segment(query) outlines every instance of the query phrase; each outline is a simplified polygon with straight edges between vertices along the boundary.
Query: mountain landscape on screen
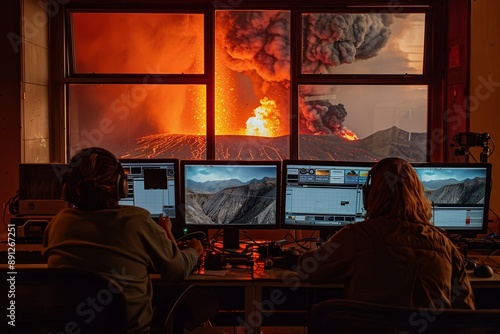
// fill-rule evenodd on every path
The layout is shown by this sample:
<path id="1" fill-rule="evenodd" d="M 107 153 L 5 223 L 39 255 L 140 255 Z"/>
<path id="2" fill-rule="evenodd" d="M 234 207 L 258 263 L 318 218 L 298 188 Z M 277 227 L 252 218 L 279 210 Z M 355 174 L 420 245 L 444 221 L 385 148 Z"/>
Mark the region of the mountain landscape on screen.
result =
<path id="1" fill-rule="evenodd" d="M 276 202 L 276 179 L 266 177 L 259 180 L 253 179 L 247 182 L 243 182 L 238 179 L 232 179 L 220 181 L 212 181 L 198 182 L 191 180 L 187 180 L 187 188 L 185 197 L 186 213 L 186 221 L 192 224 L 221 224 L 225 225 L 232 224 L 236 225 L 253 224 L 274 224 L 275 220 Z"/>
<path id="2" fill-rule="evenodd" d="M 486 183 L 486 179 L 484 178 L 477 177 L 473 179 L 467 179 L 460 181 L 453 178 L 440 180 L 435 180 L 427 182 L 423 182 L 426 196 L 433 204 L 457 204 L 461 205 L 480 204 L 484 203 L 484 199 Z"/>

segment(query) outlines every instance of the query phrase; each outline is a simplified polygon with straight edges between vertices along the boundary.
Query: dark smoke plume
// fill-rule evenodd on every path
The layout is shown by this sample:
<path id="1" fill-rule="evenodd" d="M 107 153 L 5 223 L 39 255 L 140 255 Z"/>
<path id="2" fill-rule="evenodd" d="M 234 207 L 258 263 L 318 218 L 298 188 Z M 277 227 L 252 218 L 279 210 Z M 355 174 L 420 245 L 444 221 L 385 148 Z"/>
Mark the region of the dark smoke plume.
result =
<path id="1" fill-rule="evenodd" d="M 219 44 L 226 52 L 227 57 L 224 61 L 225 65 L 236 72 L 255 71 L 264 81 L 269 82 L 277 81 L 286 82 L 290 80 L 290 56 L 289 52 L 290 34 L 290 16 L 288 12 L 269 10 L 271 11 L 226 11 L 217 13 L 217 40 Z"/>
<path id="2" fill-rule="evenodd" d="M 303 37 L 304 49 L 302 69 L 303 73 L 330 73 L 333 68 L 340 65 L 353 63 L 357 59 L 367 59 L 376 56 L 381 49 L 385 46 L 390 36 L 390 26 L 393 22 L 393 16 L 389 14 L 335 14 L 315 13 L 304 15 L 303 20 Z"/>
<path id="3" fill-rule="evenodd" d="M 260 94 L 271 94 L 270 98 L 287 96 L 290 82 L 290 26 L 289 13 L 280 11 L 224 11 L 217 14 L 217 39 L 220 47 L 225 50 L 224 65 L 234 71 L 247 73 L 258 87 L 256 91 Z M 337 14 L 311 13 L 303 15 L 303 52 L 302 73 L 330 73 L 333 68 L 340 65 L 353 63 L 357 59 L 365 59 L 373 57 L 386 45 L 390 35 L 390 27 L 394 18 L 389 14 Z M 301 86 L 299 106 L 301 116 L 301 132 L 319 134 L 343 133 L 349 131 L 343 124 L 347 113 L 343 104 L 333 105 L 326 99 L 320 101 L 314 96 L 328 94 L 332 92 L 319 92 L 322 88 L 311 86 Z"/>

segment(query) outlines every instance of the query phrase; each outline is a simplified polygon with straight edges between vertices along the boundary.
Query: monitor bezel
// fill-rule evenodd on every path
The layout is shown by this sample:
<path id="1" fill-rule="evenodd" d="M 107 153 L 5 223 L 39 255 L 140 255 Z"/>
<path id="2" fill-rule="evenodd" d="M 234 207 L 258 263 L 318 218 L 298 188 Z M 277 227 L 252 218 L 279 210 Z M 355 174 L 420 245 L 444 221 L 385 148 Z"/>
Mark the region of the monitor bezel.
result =
<path id="1" fill-rule="evenodd" d="M 294 230 L 315 230 L 319 231 L 322 238 L 326 240 L 327 238 L 347 225 L 327 225 L 295 224 L 287 224 L 285 211 L 286 195 L 287 170 L 288 166 L 295 165 L 321 166 L 326 167 L 332 166 L 347 167 L 353 166 L 354 167 L 368 167 L 370 170 L 376 162 L 366 161 L 347 161 L 325 160 L 308 160 L 284 159 L 282 165 L 282 180 L 281 182 L 282 186 L 281 213 L 281 229 Z"/>
<path id="2" fill-rule="evenodd" d="M 180 195 L 182 203 L 181 208 L 186 230 L 190 232 L 200 230 L 204 231 L 209 229 L 220 230 L 230 229 L 251 230 L 261 229 L 264 230 L 274 230 L 280 228 L 280 212 L 281 190 L 281 161 L 271 160 L 213 160 L 206 159 L 202 160 L 180 160 Z M 258 225 L 254 224 L 250 225 L 242 224 L 188 224 L 185 214 L 186 179 L 185 168 L 190 165 L 200 166 L 207 165 L 215 165 L 222 166 L 233 165 L 254 166 L 263 165 L 276 167 L 276 194 L 275 217 L 275 222 L 271 224 L 266 224 Z"/>
<path id="3" fill-rule="evenodd" d="M 150 164 L 154 165 L 163 164 L 173 164 L 174 168 L 174 184 L 174 194 L 175 206 L 176 218 L 169 217 L 172 223 L 172 232 L 175 237 L 180 237 L 183 233 L 184 226 L 183 213 L 180 208 L 181 206 L 179 188 L 179 159 L 175 158 L 119 158 L 118 159 L 123 168 L 123 164 Z M 155 214 L 150 217 L 156 222 L 158 222 L 159 216 Z"/>
<path id="4" fill-rule="evenodd" d="M 444 227 L 436 226 L 440 229 L 444 231 L 449 235 L 461 235 L 465 237 L 474 237 L 480 234 L 484 234 L 488 232 L 489 215 L 490 207 L 490 199 L 492 183 L 492 167 L 491 163 L 473 163 L 451 162 L 411 162 L 412 167 L 428 167 L 432 168 L 436 167 L 449 168 L 486 168 L 485 184 L 486 188 L 484 204 L 483 220 L 481 228 L 464 228 Z"/>

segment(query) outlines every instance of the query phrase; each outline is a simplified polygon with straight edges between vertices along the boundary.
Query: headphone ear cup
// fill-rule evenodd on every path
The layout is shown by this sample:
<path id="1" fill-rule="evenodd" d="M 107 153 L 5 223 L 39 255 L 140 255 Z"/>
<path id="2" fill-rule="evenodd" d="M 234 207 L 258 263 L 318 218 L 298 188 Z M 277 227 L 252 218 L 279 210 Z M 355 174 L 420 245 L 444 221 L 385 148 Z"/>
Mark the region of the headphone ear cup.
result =
<path id="1" fill-rule="evenodd" d="M 126 175 L 124 173 L 120 172 L 120 173 L 117 180 L 117 184 L 118 198 L 120 199 L 128 197 L 128 183 Z"/>
<path id="2" fill-rule="evenodd" d="M 119 169 L 116 186 L 118 200 L 123 198 L 128 197 L 128 184 L 127 177 L 120 162 L 113 153 L 105 149 L 96 147 L 92 148 L 92 152 L 100 154 L 100 155 L 108 157 L 114 160 L 116 164 L 116 168 Z"/>

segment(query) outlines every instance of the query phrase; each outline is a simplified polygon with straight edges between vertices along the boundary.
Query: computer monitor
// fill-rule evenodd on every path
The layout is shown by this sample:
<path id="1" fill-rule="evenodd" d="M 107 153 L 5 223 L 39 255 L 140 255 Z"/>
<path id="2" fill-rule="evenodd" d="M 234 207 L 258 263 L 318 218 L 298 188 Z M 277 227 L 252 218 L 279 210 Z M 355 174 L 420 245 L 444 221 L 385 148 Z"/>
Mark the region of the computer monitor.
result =
<path id="1" fill-rule="evenodd" d="M 146 209 L 151 213 L 151 217 L 156 220 L 162 214 L 169 217 L 172 221 L 172 230 L 174 235 L 178 235 L 182 229 L 183 223 L 178 207 L 179 199 L 178 185 L 179 167 L 179 163 L 178 159 L 119 159 L 127 176 L 128 186 L 128 196 L 119 201 L 119 205 L 133 205 Z"/>
<path id="2" fill-rule="evenodd" d="M 63 186 L 63 175 L 67 169 L 67 164 L 63 163 L 21 163 L 19 166 L 19 214 L 22 215 L 52 215 L 56 214 L 65 207 L 68 207 L 68 203 L 64 201 Z"/>
<path id="3" fill-rule="evenodd" d="M 223 249 L 239 249 L 239 229 L 273 229 L 279 227 L 279 210 L 281 161 L 238 161 L 216 160 L 181 160 L 180 164 L 181 194 L 185 222 L 187 230 L 223 229 Z"/>
<path id="4" fill-rule="evenodd" d="M 449 233 L 469 235 L 473 236 L 487 232 L 488 224 L 489 204 L 491 185 L 491 164 L 485 163 L 412 163 L 424 186 L 426 197 L 432 202 L 432 216 L 431 223 Z"/>
<path id="5" fill-rule="evenodd" d="M 283 160 L 282 183 L 284 187 L 282 205 L 282 228 L 293 229 L 312 229 L 319 230 L 322 239 L 326 239 L 332 234 L 344 226 L 364 220 L 365 212 L 363 205 L 363 199 L 362 188 L 365 183 L 368 173 L 374 163 L 368 162 L 338 161 L 313 161 Z"/>

